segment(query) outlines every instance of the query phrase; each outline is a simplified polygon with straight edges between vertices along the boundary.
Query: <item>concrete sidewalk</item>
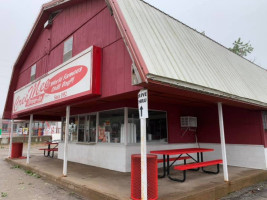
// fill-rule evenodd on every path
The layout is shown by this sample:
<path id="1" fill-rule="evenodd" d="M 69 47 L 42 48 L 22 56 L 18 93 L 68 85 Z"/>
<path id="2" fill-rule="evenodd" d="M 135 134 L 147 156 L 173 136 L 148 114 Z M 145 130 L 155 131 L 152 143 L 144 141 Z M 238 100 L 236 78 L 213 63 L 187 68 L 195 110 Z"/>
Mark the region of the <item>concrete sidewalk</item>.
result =
<path id="1" fill-rule="evenodd" d="M 123 200 L 130 199 L 130 173 L 123 173 L 85 165 L 76 163 L 68 162 L 68 177 L 62 177 L 63 161 L 55 158 L 47 158 L 43 156 L 41 151 L 36 150 L 35 146 L 30 161 L 30 165 L 26 165 L 26 160 L 16 159 L 5 159 L 9 162 L 15 165 L 19 165 L 23 168 L 33 171 L 39 174 L 44 178 L 69 189 L 75 192 L 91 199 L 118 199 Z M 230 183 L 223 182 L 223 174 L 221 173 L 217 175 L 207 174 L 200 172 L 189 171 L 187 175 L 187 179 L 185 183 L 173 182 L 167 178 L 159 179 L 159 199 L 169 200 L 188 199 L 196 199 L 200 200 L 215 199 L 221 198 L 229 193 L 265 180 L 267 180 L 267 171 L 236 167 L 229 167 Z"/>

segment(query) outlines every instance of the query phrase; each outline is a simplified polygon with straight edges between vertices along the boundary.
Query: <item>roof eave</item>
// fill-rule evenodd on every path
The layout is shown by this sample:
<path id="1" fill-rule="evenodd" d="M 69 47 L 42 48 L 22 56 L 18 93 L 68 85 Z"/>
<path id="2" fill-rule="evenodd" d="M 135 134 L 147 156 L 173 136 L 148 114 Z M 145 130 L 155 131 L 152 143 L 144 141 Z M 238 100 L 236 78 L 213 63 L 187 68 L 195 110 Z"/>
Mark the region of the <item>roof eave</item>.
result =
<path id="1" fill-rule="evenodd" d="M 205 87 L 182 81 L 159 76 L 151 74 L 147 74 L 148 83 L 149 82 L 155 82 L 164 83 L 169 85 L 172 87 L 174 87 L 194 92 L 220 98 L 229 100 L 245 104 L 247 104 L 258 107 L 262 109 L 267 109 L 267 103 L 262 102 L 251 99 L 246 98 L 224 92 L 210 88 Z"/>
<path id="2" fill-rule="evenodd" d="M 121 10 L 117 1 L 118 0 L 108 0 L 109 3 L 112 9 L 114 14 L 114 18 L 122 36 L 125 44 L 131 57 L 135 64 L 137 68 L 143 83 L 148 83 L 147 77 L 145 76 L 149 73 L 145 62 L 131 32 L 131 31 L 123 14 Z"/>

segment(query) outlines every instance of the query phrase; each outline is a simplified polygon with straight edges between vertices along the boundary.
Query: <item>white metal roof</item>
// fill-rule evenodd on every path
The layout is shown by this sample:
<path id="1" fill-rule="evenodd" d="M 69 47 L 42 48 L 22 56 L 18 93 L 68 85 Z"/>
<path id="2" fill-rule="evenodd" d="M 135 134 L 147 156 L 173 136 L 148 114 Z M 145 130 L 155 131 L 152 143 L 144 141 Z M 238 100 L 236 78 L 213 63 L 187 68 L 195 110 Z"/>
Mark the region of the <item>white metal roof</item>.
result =
<path id="1" fill-rule="evenodd" d="M 148 78 L 172 84 L 189 89 L 207 93 L 214 95 L 218 95 L 267 107 L 267 72 L 266 70 L 231 52 L 227 49 L 219 44 L 197 32 L 175 19 L 156 9 L 143 1 L 137 0 L 117 0 L 118 5 L 127 24 L 148 70 L 147 76 Z"/>

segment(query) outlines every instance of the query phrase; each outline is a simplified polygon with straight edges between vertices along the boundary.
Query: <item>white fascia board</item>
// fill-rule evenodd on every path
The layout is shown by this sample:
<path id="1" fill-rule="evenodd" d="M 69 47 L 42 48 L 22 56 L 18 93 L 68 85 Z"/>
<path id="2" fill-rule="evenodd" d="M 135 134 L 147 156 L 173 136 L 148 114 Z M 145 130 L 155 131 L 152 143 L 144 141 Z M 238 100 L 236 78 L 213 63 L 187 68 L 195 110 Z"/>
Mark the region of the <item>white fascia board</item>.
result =
<path id="1" fill-rule="evenodd" d="M 155 75 L 151 74 L 147 74 L 147 77 L 148 79 L 164 83 L 169 84 L 172 86 L 182 89 L 195 92 L 204 94 L 217 97 L 228 99 L 240 102 L 241 103 L 246 103 L 252 105 L 261 107 L 264 109 L 266 109 L 267 107 L 267 103 L 262 102 L 251 99 L 246 98 L 231 94 L 227 93 L 217 90 L 190 83 L 168 78 Z"/>

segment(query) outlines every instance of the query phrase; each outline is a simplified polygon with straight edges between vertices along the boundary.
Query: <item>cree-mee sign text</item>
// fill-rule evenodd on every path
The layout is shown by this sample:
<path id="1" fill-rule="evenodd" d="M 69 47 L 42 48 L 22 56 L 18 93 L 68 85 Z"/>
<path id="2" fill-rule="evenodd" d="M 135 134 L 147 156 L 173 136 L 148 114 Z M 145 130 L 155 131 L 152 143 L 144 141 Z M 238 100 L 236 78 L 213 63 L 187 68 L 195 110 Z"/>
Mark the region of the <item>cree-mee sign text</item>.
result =
<path id="1" fill-rule="evenodd" d="M 68 62 L 64 63 L 48 73 L 46 76 L 33 82 L 18 90 L 14 93 L 13 110 L 13 114 L 21 113 L 25 111 L 31 110 L 35 108 L 53 104 L 74 98 L 80 97 L 91 93 L 92 89 L 91 81 L 92 79 L 92 47 L 79 54 L 70 60 Z"/>

